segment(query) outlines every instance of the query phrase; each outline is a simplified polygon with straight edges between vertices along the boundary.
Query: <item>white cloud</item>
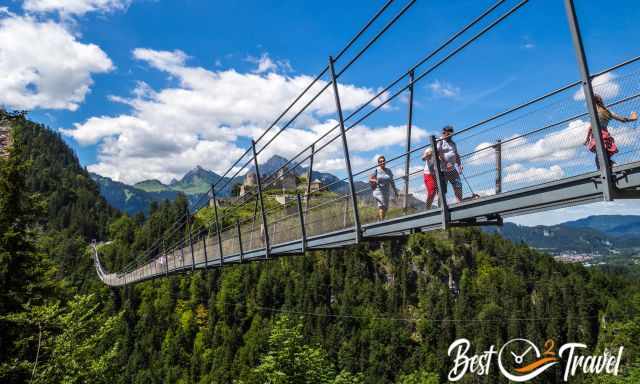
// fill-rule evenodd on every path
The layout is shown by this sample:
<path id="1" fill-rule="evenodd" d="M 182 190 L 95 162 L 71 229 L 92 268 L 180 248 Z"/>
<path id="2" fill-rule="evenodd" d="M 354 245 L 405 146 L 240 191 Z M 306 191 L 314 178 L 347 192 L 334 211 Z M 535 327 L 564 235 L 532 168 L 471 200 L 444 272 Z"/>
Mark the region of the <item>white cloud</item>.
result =
<path id="1" fill-rule="evenodd" d="M 392 146 L 405 144 L 406 140 L 406 125 L 394 126 L 392 125 L 380 128 L 372 129 L 364 125 L 357 125 L 347 132 L 347 136 L 349 141 L 349 149 L 355 151 L 366 151 L 378 148 L 383 148 Z M 414 125 L 412 128 L 412 143 L 419 142 L 427 138 L 428 134 L 426 130 Z"/>
<path id="2" fill-rule="evenodd" d="M 271 59 L 267 54 L 263 54 L 260 58 L 255 60 L 257 67 L 253 72 L 256 73 L 262 73 L 271 71 L 275 71 L 277 68 L 277 66 Z"/>
<path id="3" fill-rule="evenodd" d="M 132 110 L 127 114 L 115 117 L 104 116 L 91 118 L 62 131 L 84 145 L 99 144 L 98 162 L 88 169 L 125 182 L 134 182 L 149 178 L 157 178 L 164 181 L 181 176 L 197 164 L 221 173 L 244 151 L 239 149 L 246 146 L 246 138 L 259 136 L 313 78 L 306 75 L 289 76 L 275 72 L 257 73 L 240 73 L 232 69 L 215 71 L 187 65 L 188 57 L 183 51 L 157 51 L 149 49 L 135 49 L 133 57 L 164 73 L 179 85 L 155 90 L 142 81 L 137 83 L 130 98 L 112 95 L 111 100 L 128 104 Z M 289 158 L 310 143 L 320 134 L 333 127 L 335 110 L 333 96 L 329 89 L 322 94 L 295 123 L 282 133 L 261 156 L 261 161 L 276 153 Z M 352 110 L 375 96 L 375 90 L 346 84 L 338 84 L 344 111 Z M 366 127 L 354 128 L 372 142 L 384 145 L 389 142 L 385 135 L 395 141 L 402 136 L 402 127 L 383 128 L 378 132 Z M 337 140 L 318 156 L 318 162 L 337 158 L 342 148 Z M 312 96 L 305 96 L 287 117 L 292 115 Z M 317 91 L 327 83 L 318 82 L 312 91 Z M 263 143 L 280 128 L 276 126 L 266 137 Z M 417 127 L 413 136 L 423 137 L 422 131 Z"/>
<path id="4" fill-rule="evenodd" d="M 611 72 L 608 72 L 596 77 L 592 81 L 592 86 L 595 93 L 601 96 L 604 100 L 615 97 L 619 94 L 620 88 L 619 84 L 614 80 L 617 76 Z M 575 92 L 573 99 L 576 101 L 581 101 L 585 100 L 584 92 L 582 88 Z"/>
<path id="5" fill-rule="evenodd" d="M 248 56 L 245 60 L 249 62 L 256 64 L 257 67 L 251 72 L 259 74 L 270 72 L 274 72 L 278 70 L 285 72 L 291 72 L 293 69 L 289 61 L 287 60 L 278 60 L 276 61 L 272 60 L 268 53 L 264 53 L 259 57 Z"/>
<path id="6" fill-rule="evenodd" d="M 62 25 L 49 21 L 42 22 L 28 17 L 11 15 L 0 19 L 0 96 L 0 103 L 14 109 L 29 109 L 42 108 L 76 110 L 84 100 L 93 82 L 92 75 L 111 71 L 114 67 L 108 56 L 97 45 L 81 43 L 67 30 Z"/>
<path id="7" fill-rule="evenodd" d="M 509 166 L 504 169 L 503 183 L 512 183 L 516 184 L 534 182 L 538 183 L 563 178 L 564 173 L 561 167 L 557 165 L 553 165 L 548 168 L 534 168 L 536 167 L 528 168 L 518 162 Z"/>
<path id="8" fill-rule="evenodd" d="M 433 95 L 437 97 L 450 98 L 457 98 L 460 94 L 460 88 L 453 85 L 447 82 L 443 82 L 439 80 L 435 80 L 427 85 L 428 89 L 432 92 Z"/>
<path id="9" fill-rule="evenodd" d="M 495 162 L 495 150 L 491 148 L 493 148 L 496 143 L 482 142 L 476 146 L 472 154 L 469 156 L 463 159 L 466 164 L 475 165 L 480 165 L 487 164 Z"/>
<path id="10" fill-rule="evenodd" d="M 523 35 L 522 38 L 521 48 L 523 49 L 530 50 L 535 48 L 537 46 L 536 45 L 532 38 L 528 35 Z"/>
<path id="11" fill-rule="evenodd" d="M 132 0 L 25 0 L 23 6 L 26 11 L 39 13 L 56 12 L 62 15 L 83 15 L 90 12 L 111 12 L 125 10 L 130 4 Z"/>
<path id="12" fill-rule="evenodd" d="M 579 119 L 570 122 L 567 127 L 557 131 L 551 132 L 539 139 L 533 140 L 527 136 L 523 137 L 513 136 L 502 143 L 502 159 L 503 163 L 510 162 L 564 161 L 575 159 L 580 151 L 584 150 L 583 145 L 587 134 L 587 130 L 590 125 L 588 122 Z M 474 150 L 474 154 L 465 159 L 466 163 L 474 165 L 490 164 L 495 162 L 495 156 L 494 143 L 483 142 L 477 145 Z"/>
<path id="13" fill-rule="evenodd" d="M 322 159 L 316 162 L 314 158 L 314 169 L 321 172 L 345 172 L 346 167 L 344 157 L 340 156 L 341 157 Z M 350 159 L 351 165 L 354 173 L 358 173 L 356 169 L 363 169 L 368 167 L 372 164 L 366 159 L 359 156 L 351 156 Z M 369 178 L 365 175 L 360 175 L 359 178 Z"/>
<path id="14" fill-rule="evenodd" d="M 182 50 L 166 51 L 159 51 L 142 48 L 138 48 L 133 50 L 133 57 L 136 59 L 147 62 L 151 66 L 157 69 L 169 72 L 177 70 L 184 65 L 188 57 Z"/>
<path id="15" fill-rule="evenodd" d="M 506 161 L 562 161 L 575 158 L 578 149 L 582 150 L 586 136 L 589 123 L 579 120 L 575 120 L 570 122 L 566 128 L 556 132 L 551 132 L 538 140 L 532 141 L 527 137 L 519 138 L 502 145 L 502 158 Z"/>

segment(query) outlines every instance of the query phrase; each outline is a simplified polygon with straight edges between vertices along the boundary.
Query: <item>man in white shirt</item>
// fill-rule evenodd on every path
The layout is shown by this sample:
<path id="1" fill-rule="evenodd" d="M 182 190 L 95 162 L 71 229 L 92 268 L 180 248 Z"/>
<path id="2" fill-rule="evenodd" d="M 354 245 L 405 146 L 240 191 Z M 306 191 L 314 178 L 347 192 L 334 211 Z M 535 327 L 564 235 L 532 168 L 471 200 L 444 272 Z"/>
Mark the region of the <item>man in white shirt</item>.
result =
<path id="1" fill-rule="evenodd" d="M 457 202 L 461 202 L 463 193 L 462 189 L 462 185 L 459 174 L 463 172 L 463 169 L 456 145 L 451 138 L 454 131 L 453 126 L 445 126 L 442 131 L 442 136 L 437 145 L 437 152 L 441 162 L 441 168 L 446 180 L 452 185 Z M 443 189 L 444 197 L 447 192 L 447 183 L 445 182 Z"/>

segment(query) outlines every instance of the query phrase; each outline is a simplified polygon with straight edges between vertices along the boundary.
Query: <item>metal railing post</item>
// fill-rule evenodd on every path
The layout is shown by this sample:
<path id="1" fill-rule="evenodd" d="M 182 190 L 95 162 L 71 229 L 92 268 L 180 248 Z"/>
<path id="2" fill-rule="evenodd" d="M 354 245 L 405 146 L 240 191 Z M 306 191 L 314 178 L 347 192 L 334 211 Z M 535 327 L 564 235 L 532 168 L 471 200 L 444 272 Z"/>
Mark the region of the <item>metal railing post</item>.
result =
<path id="1" fill-rule="evenodd" d="M 591 120 L 591 128 L 596 144 L 597 161 L 599 165 L 602 181 L 604 188 L 603 195 L 605 201 L 612 201 L 614 197 L 614 181 L 609 158 L 601 136 L 602 128 L 599 121 L 596 107 L 594 101 L 594 94 L 590 74 L 577 18 L 574 5 L 573 0 L 565 0 L 566 13 L 581 76 L 584 94 Z"/>
<path id="2" fill-rule="evenodd" d="M 165 249 L 163 252 L 163 261 L 161 264 L 161 269 L 162 269 L 161 273 L 164 273 L 166 277 L 168 274 L 168 269 L 166 264 L 168 263 L 168 257 Z"/>
<path id="3" fill-rule="evenodd" d="M 344 202 L 343 219 L 343 227 L 346 227 L 347 225 L 348 209 L 349 205 L 349 201 L 345 200 Z"/>
<path id="4" fill-rule="evenodd" d="M 414 71 L 412 70 L 409 74 L 409 82 L 410 84 L 408 89 L 409 93 L 408 108 L 408 121 L 407 126 L 406 149 L 405 172 L 404 198 L 403 201 L 403 210 L 406 215 L 408 207 L 409 179 L 410 165 L 411 140 L 413 113 L 414 85 L 413 86 L 414 78 Z"/>
<path id="5" fill-rule="evenodd" d="M 311 147 L 310 163 L 308 171 L 308 176 L 306 194 L 305 198 L 306 200 L 306 204 L 305 213 L 308 214 L 311 195 L 311 188 L 312 176 L 314 160 L 315 148 L 315 142 Z"/>
<path id="6" fill-rule="evenodd" d="M 256 197 L 256 201 L 253 214 L 252 221 L 251 231 L 249 243 L 249 249 L 251 250 L 255 249 L 253 247 L 253 242 L 255 231 L 255 227 L 257 212 L 259 200 Z"/>
<path id="7" fill-rule="evenodd" d="M 446 199 L 446 194 L 444 193 L 444 189 L 446 181 L 443 172 L 442 173 L 439 155 L 437 149 L 437 145 L 435 136 L 431 134 L 430 140 L 433 154 L 434 162 L 434 166 L 436 174 L 436 180 L 438 191 L 439 203 L 441 211 L 442 223 L 442 229 L 449 229 L 450 216 Z"/>
<path id="8" fill-rule="evenodd" d="M 307 253 L 306 252 L 306 232 L 305 225 L 304 216 L 301 197 L 299 193 L 296 194 L 296 195 L 299 217 L 301 230 L 301 234 L 302 240 L 301 238 L 302 245 L 301 249 L 303 254 Z"/>
<path id="9" fill-rule="evenodd" d="M 236 219 L 236 226 L 238 241 L 239 244 L 240 260 L 242 264 L 244 261 L 244 254 L 242 240 L 241 235 L 241 231 L 239 219 Z"/>
<path id="10" fill-rule="evenodd" d="M 254 165 L 256 173 L 256 179 L 258 192 L 258 196 L 260 204 L 263 226 L 264 230 L 265 248 L 265 258 L 270 258 L 270 250 L 269 229 L 268 229 L 266 213 L 264 203 L 262 187 L 261 181 L 261 177 L 258 164 L 257 153 L 254 140 L 252 140 L 252 146 L 254 161 Z"/>
<path id="11" fill-rule="evenodd" d="M 345 158 L 345 162 L 349 180 L 349 186 L 353 208 L 355 235 L 355 240 L 357 244 L 361 239 L 361 229 L 357 202 L 357 198 L 353 179 L 353 175 L 350 161 L 348 144 L 340 100 L 334 65 L 334 61 L 333 57 L 329 56 L 329 64 L 331 79 L 333 87 L 334 95 L 337 111 L 341 133 L 343 150 Z"/>
<path id="12" fill-rule="evenodd" d="M 495 188 L 495 193 L 498 194 L 502 192 L 502 158 L 501 154 L 502 150 L 502 144 L 500 139 L 498 139 L 495 146 L 496 169 Z"/>
<path id="13" fill-rule="evenodd" d="M 191 254 L 192 264 L 192 271 L 195 271 L 195 259 L 191 230 L 191 217 L 188 208 L 186 213 L 187 215 L 187 225 L 189 244 Z"/>
<path id="14" fill-rule="evenodd" d="M 205 236 L 203 238 L 203 249 L 205 264 L 205 271 L 208 267 L 208 256 L 206 242 L 207 238 L 206 233 Z"/>
<path id="15" fill-rule="evenodd" d="M 219 258 L 219 263 L 221 267 L 224 265 L 224 259 L 222 242 L 221 238 L 220 225 L 216 198 L 214 186 L 213 184 L 211 187 L 211 193 L 213 201 L 214 213 L 216 228 L 216 234 L 218 242 L 219 254 L 220 260 Z"/>

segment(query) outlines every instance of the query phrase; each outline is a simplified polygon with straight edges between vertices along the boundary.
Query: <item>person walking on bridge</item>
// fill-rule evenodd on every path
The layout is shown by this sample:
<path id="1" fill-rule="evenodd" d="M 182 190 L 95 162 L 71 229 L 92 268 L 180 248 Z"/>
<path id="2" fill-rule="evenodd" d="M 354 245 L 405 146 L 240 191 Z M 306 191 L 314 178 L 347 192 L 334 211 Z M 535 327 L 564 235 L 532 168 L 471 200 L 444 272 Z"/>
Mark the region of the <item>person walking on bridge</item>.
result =
<path id="1" fill-rule="evenodd" d="M 379 220 L 384 220 L 389 206 L 390 190 L 393 189 L 395 198 L 398 198 L 398 192 L 394 180 L 392 171 L 386 167 L 386 160 L 384 156 L 379 156 L 377 159 L 377 166 L 374 171 L 374 173 L 370 175 L 369 180 L 371 186 L 373 190 L 373 196 L 377 203 Z"/>
<path id="2" fill-rule="evenodd" d="M 441 170 L 444 174 L 446 180 L 452 185 L 456 199 L 456 202 L 461 202 L 463 194 L 460 175 L 463 171 L 463 168 L 456 144 L 451 137 L 453 135 L 454 129 L 451 125 L 443 127 L 441 139 L 437 143 L 437 154 L 439 157 L 441 166 Z M 443 197 L 445 197 L 447 192 L 447 183 L 444 183 L 443 188 Z"/>
<path id="3" fill-rule="evenodd" d="M 594 100 L 596 106 L 598 119 L 601 130 L 601 135 L 605 149 L 606 149 L 605 154 L 608 158 L 612 166 L 614 163 L 611 159 L 611 157 L 618 152 L 617 146 L 614 139 L 608 130 L 609 123 L 612 119 L 625 123 L 635 121 L 637 120 L 638 116 L 636 112 L 632 112 L 629 117 L 620 116 L 614 113 L 607 108 L 601 96 L 595 93 Z M 596 142 L 593 134 L 591 125 L 589 123 L 586 139 L 584 143 L 588 150 L 596 154 Z M 601 169 L 596 155 L 595 161 L 597 169 Z"/>
<path id="4" fill-rule="evenodd" d="M 433 149 L 430 147 L 423 152 L 422 159 L 425 163 L 423 174 L 424 183 L 427 192 L 426 209 L 429 210 L 432 208 L 432 204 L 436 195 L 437 195 L 435 175 L 436 175 L 435 168 L 435 162 L 433 154 Z"/>

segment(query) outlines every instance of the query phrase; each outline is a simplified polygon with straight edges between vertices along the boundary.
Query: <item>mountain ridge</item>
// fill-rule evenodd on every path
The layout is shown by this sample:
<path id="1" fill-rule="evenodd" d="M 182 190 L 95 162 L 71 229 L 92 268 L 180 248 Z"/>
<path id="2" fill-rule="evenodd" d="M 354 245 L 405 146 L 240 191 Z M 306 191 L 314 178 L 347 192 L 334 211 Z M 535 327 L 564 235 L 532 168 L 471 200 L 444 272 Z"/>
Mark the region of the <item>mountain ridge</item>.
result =
<path id="1" fill-rule="evenodd" d="M 631 232 L 620 232 L 620 225 L 613 225 L 613 221 L 624 222 L 626 226 L 634 228 L 635 223 L 640 223 L 640 216 L 622 215 L 593 215 L 586 218 L 548 226 L 543 225 L 531 226 L 523 226 L 512 223 L 505 223 L 502 227 L 492 228 L 485 228 L 485 232 L 498 233 L 502 236 L 514 242 L 523 242 L 535 248 L 546 251 L 554 255 L 562 255 L 576 253 L 588 254 L 605 256 L 623 253 L 628 254 L 636 254 L 640 248 L 640 236 L 630 235 Z"/>
<path id="2" fill-rule="evenodd" d="M 166 184 L 156 179 L 143 180 L 132 185 L 117 181 L 105 176 L 93 173 L 90 175 L 100 186 L 101 194 L 115 207 L 130 214 L 141 212 L 147 213 L 150 202 L 159 202 L 166 199 L 175 200 L 178 193 L 184 193 L 192 204 L 205 196 L 208 192 L 212 184 L 221 182 L 224 188 L 216 191 L 217 196 L 224 198 L 232 196 L 234 188 L 243 182 L 245 176 L 237 176 L 232 179 L 228 177 L 222 177 L 215 172 L 198 165 L 189 171 L 180 179 L 172 179 L 170 183 Z M 348 182 L 332 174 L 325 172 L 313 171 L 310 178 L 319 180 L 333 192 L 348 193 Z M 278 155 L 274 155 L 266 162 L 260 165 L 261 176 L 272 175 L 290 160 Z M 308 168 L 299 165 L 295 167 L 294 174 L 299 177 L 308 175 Z M 366 183 L 358 182 L 356 189 L 359 190 L 363 189 Z M 255 172 L 253 165 L 247 172 Z"/>

